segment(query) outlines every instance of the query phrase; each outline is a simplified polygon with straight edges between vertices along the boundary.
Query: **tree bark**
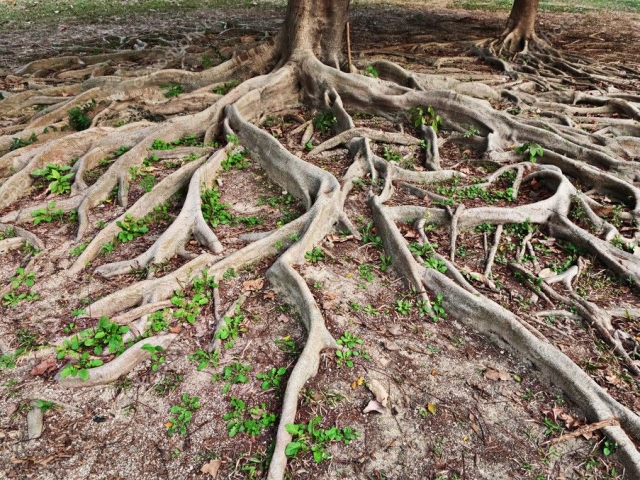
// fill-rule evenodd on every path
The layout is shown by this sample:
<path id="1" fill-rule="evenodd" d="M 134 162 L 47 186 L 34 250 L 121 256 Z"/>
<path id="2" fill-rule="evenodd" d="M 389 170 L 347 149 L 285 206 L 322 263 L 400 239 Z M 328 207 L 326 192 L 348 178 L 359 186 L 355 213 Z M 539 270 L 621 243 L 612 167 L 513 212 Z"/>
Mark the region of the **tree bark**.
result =
<path id="1" fill-rule="evenodd" d="M 526 50 L 528 42 L 535 37 L 535 21 L 539 0 L 515 0 L 505 29 L 502 36 L 505 48 L 514 53 Z"/>
<path id="2" fill-rule="evenodd" d="M 342 52 L 342 43 L 347 20 L 350 0 L 289 0 L 284 25 L 278 39 L 281 55 L 281 63 L 291 60 L 299 59 L 311 53 L 324 63 L 338 68 L 343 57 Z"/>

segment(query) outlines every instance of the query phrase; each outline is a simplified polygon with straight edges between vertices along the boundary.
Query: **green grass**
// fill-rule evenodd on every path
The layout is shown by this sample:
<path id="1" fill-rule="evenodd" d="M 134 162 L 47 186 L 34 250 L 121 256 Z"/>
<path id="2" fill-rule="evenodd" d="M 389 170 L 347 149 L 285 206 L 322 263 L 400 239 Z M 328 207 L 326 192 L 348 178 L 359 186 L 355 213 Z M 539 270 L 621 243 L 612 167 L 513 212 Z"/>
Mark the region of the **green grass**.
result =
<path id="1" fill-rule="evenodd" d="M 102 21 L 109 17 L 122 16 L 124 7 L 128 15 L 135 14 L 147 15 L 164 12 L 169 13 L 187 9 L 208 8 L 214 9 L 223 7 L 242 8 L 261 8 L 262 5 L 254 6 L 252 1 L 246 0 L 140 0 L 134 3 L 127 3 L 125 8 L 122 3 L 109 0 L 41 0 L 37 2 L 33 0 L 18 0 L 12 5 L 0 3 L 0 29 L 9 24 L 15 28 L 15 23 L 22 24 L 29 22 L 44 23 L 50 21 L 58 22 L 65 19 L 90 20 L 95 22 L 98 18 Z M 275 2 L 267 2 L 271 5 Z"/>
<path id="2" fill-rule="evenodd" d="M 567 0 L 541 0 L 539 8 L 541 12 L 557 12 L 580 13 L 603 10 L 634 12 L 640 13 L 640 2 L 637 0 L 581 0 L 577 1 Z M 453 6 L 458 8 L 471 9 L 494 10 L 510 10 L 513 4 L 513 0 L 454 0 Z"/>

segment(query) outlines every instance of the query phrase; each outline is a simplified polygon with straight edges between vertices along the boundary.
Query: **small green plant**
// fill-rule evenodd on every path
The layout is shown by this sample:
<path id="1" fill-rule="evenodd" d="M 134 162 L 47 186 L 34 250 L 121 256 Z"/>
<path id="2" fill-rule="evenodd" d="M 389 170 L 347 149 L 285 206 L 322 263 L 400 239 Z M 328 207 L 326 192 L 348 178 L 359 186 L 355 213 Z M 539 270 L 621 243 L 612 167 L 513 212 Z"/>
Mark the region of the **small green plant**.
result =
<path id="1" fill-rule="evenodd" d="M 15 274 L 11 279 L 11 291 L 7 293 L 3 296 L 3 305 L 6 307 L 15 307 L 24 301 L 35 301 L 39 299 L 39 295 L 30 290 L 35 283 L 35 275 L 33 272 L 27 273 L 22 267 L 18 267 Z"/>
<path id="2" fill-rule="evenodd" d="M 379 73 L 373 65 L 367 65 L 367 66 L 364 71 L 364 74 L 367 76 L 374 77 L 372 78 L 377 78 L 379 77 Z"/>
<path id="3" fill-rule="evenodd" d="M 223 419 L 227 422 L 227 428 L 230 439 L 239 433 L 245 433 L 252 436 L 257 436 L 265 429 L 270 427 L 275 424 L 276 420 L 275 414 L 268 412 L 264 403 L 260 404 L 248 409 L 244 401 L 236 397 L 231 396 L 230 403 L 234 410 L 223 415 Z"/>
<path id="4" fill-rule="evenodd" d="M 35 273 L 31 272 L 27 273 L 24 268 L 20 267 L 16 269 L 15 275 L 11 278 L 11 286 L 13 290 L 17 289 L 24 285 L 30 288 L 35 284 Z"/>
<path id="5" fill-rule="evenodd" d="M 274 367 L 266 372 L 257 374 L 256 378 L 261 381 L 261 390 L 267 390 L 271 388 L 278 389 L 281 385 L 283 380 L 283 376 L 285 375 L 287 370 L 286 367 L 282 367 L 278 368 Z"/>
<path id="6" fill-rule="evenodd" d="M 197 362 L 198 364 L 197 370 L 200 371 L 210 366 L 217 367 L 219 363 L 219 351 L 215 350 L 210 353 L 205 351 L 201 349 L 197 349 L 193 354 L 188 355 L 189 360 Z"/>
<path id="7" fill-rule="evenodd" d="M 305 253 L 305 259 L 309 262 L 313 263 L 317 263 L 325 259 L 325 254 L 323 250 L 322 249 L 318 247 L 314 247 L 312 250 Z"/>
<path id="8" fill-rule="evenodd" d="M 320 131 L 324 135 L 332 129 L 333 125 L 337 123 L 337 119 L 331 110 L 324 110 L 324 111 L 315 116 L 312 122 L 315 129 Z"/>
<path id="9" fill-rule="evenodd" d="M 438 246 L 438 244 L 426 242 L 423 244 L 413 242 L 409 244 L 409 250 L 414 254 L 423 257 L 427 257 L 427 255 L 433 254 Z"/>
<path id="10" fill-rule="evenodd" d="M 393 161 L 398 163 L 402 161 L 403 159 L 402 155 L 396 150 L 392 148 L 389 148 L 385 147 L 383 153 L 383 157 L 388 161 Z"/>
<path id="11" fill-rule="evenodd" d="M 74 173 L 65 173 L 72 169 L 70 166 L 62 166 L 51 163 L 47 163 L 43 169 L 36 169 L 30 174 L 35 177 L 41 177 L 50 182 L 47 189 L 53 194 L 57 195 L 70 193 L 71 189 L 70 179 L 74 176 Z"/>
<path id="12" fill-rule="evenodd" d="M 428 268 L 434 269 L 441 273 L 446 273 L 447 271 L 447 267 L 445 262 L 432 256 L 427 258 L 424 262 L 424 266 Z"/>
<path id="13" fill-rule="evenodd" d="M 435 110 L 431 105 L 425 108 L 417 106 L 418 107 L 412 107 L 409 111 L 409 118 L 414 127 L 418 128 L 424 125 L 430 125 L 436 133 L 437 133 L 442 125 L 443 119 L 441 116 L 436 114 Z"/>
<path id="14" fill-rule="evenodd" d="M 362 227 L 359 231 L 362 237 L 362 242 L 365 244 L 372 244 L 376 248 L 382 248 L 383 244 L 381 236 L 375 234 L 375 228 L 373 222 L 369 222 Z"/>
<path id="15" fill-rule="evenodd" d="M 183 93 L 184 93 L 184 88 L 180 85 L 161 85 L 160 88 L 167 89 L 167 91 L 163 94 L 167 98 L 171 98 L 176 97 Z"/>
<path id="16" fill-rule="evenodd" d="M 561 425 L 549 418 L 544 418 L 543 421 L 544 426 L 546 427 L 544 431 L 544 435 L 546 436 L 550 436 L 554 434 L 559 434 L 563 431 L 563 427 Z"/>
<path id="17" fill-rule="evenodd" d="M 147 351 L 151 354 L 151 370 L 155 372 L 159 369 L 161 365 L 165 363 L 166 359 L 161 353 L 165 350 L 160 345 L 154 346 L 146 342 L 141 348 Z"/>
<path id="18" fill-rule="evenodd" d="M 55 209 L 55 201 L 50 201 L 46 208 L 42 208 L 31 212 L 31 216 L 34 218 L 33 222 L 34 226 L 44 222 L 63 221 L 64 213 L 62 209 Z"/>
<path id="19" fill-rule="evenodd" d="M 231 317 L 225 316 L 223 319 L 223 323 L 218 331 L 215 335 L 216 338 L 221 340 L 224 348 L 228 349 L 233 347 L 237 338 L 238 338 L 240 332 L 244 331 L 241 326 L 242 323 L 245 317 L 238 306 L 236 307 L 235 314 Z"/>
<path id="20" fill-rule="evenodd" d="M 233 278 L 237 278 L 238 276 L 234 268 L 229 268 L 224 272 L 223 277 L 224 280 L 229 280 Z"/>
<path id="21" fill-rule="evenodd" d="M 475 231 L 479 233 L 492 233 L 496 230 L 496 226 L 491 224 L 487 222 L 483 222 L 475 227 Z"/>
<path id="22" fill-rule="evenodd" d="M 101 317 L 96 327 L 83 330 L 73 337 L 63 341 L 62 345 L 57 347 L 57 359 L 64 359 L 67 355 L 77 358 L 78 352 L 91 349 L 96 356 L 101 356 L 106 348 L 110 354 L 120 355 L 125 349 L 125 347 L 122 336 L 129 331 L 129 327 L 125 325 L 121 325 L 115 322 L 111 322 L 107 317 Z"/>
<path id="23" fill-rule="evenodd" d="M 39 399 L 38 398 L 35 402 L 36 409 L 37 408 L 38 408 L 44 413 L 52 409 L 56 406 L 53 402 Z"/>
<path id="24" fill-rule="evenodd" d="M 236 80 L 232 80 L 220 85 L 217 86 L 212 89 L 213 92 L 219 95 L 223 95 L 227 93 L 237 86 L 240 82 Z M 204 67 L 207 68 L 209 67 Z"/>
<path id="25" fill-rule="evenodd" d="M 89 243 L 82 242 L 81 243 L 77 245 L 77 246 L 70 250 L 69 254 L 76 257 L 81 255 L 81 254 L 86 248 L 88 244 Z"/>
<path id="26" fill-rule="evenodd" d="M 426 300 L 419 300 L 417 304 L 419 313 L 421 317 L 427 315 L 429 315 L 434 323 L 436 323 L 441 319 L 447 318 L 446 312 L 443 306 L 443 302 L 444 298 L 442 294 L 437 294 L 435 300 L 430 302 Z"/>
<path id="27" fill-rule="evenodd" d="M 37 137 L 35 133 L 32 133 L 29 138 L 25 140 L 18 138 L 12 138 L 12 142 L 10 147 L 10 151 L 11 151 L 24 147 L 28 146 L 36 142 L 37 141 Z"/>
<path id="28" fill-rule="evenodd" d="M 235 151 L 231 154 L 224 160 L 221 163 L 222 168 L 226 171 L 230 170 L 233 168 L 240 169 L 244 169 L 249 165 L 246 158 L 249 152 L 245 149 L 239 151 Z"/>
<path id="29" fill-rule="evenodd" d="M 288 433 L 292 435 L 292 441 L 285 447 L 285 452 L 288 457 L 295 458 L 298 454 L 302 454 L 311 451 L 315 462 L 320 463 L 324 460 L 331 458 L 330 454 L 325 450 L 329 443 L 336 442 L 340 442 L 346 445 L 361 435 L 352 428 L 348 426 L 340 429 L 335 426 L 329 429 L 321 429 L 316 427 L 322 422 L 322 416 L 317 416 L 306 424 L 286 424 L 285 427 Z"/>
<path id="30" fill-rule="evenodd" d="M 279 339 L 274 340 L 274 342 L 278 347 L 282 351 L 289 354 L 298 354 L 299 350 L 294 340 L 292 340 L 290 336 L 286 336 Z"/>
<path id="31" fill-rule="evenodd" d="M 525 142 L 523 145 L 515 149 L 515 152 L 522 154 L 532 163 L 536 163 L 538 157 L 543 157 L 544 153 L 543 147 L 536 143 Z"/>
<path id="32" fill-rule="evenodd" d="M 72 108 L 68 111 L 68 122 L 71 127 L 72 128 L 77 131 L 87 130 L 91 125 L 92 121 L 88 114 L 96 108 L 97 104 L 95 100 L 91 100 L 91 101 L 80 107 L 77 106 Z"/>
<path id="33" fill-rule="evenodd" d="M 618 443 L 608 439 L 605 439 L 603 445 L 603 453 L 605 456 L 609 456 L 615 453 L 618 447 Z"/>
<path id="34" fill-rule="evenodd" d="M 63 378 L 70 376 L 74 377 L 78 376 L 81 380 L 85 381 L 89 379 L 89 369 L 103 365 L 103 361 L 100 359 L 95 359 L 89 358 L 89 352 L 83 352 L 77 359 L 77 363 L 71 363 L 65 366 L 60 372 L 60 377 Z"/>
<path id="35" fill-rule="evenodd" d="M 350 368 L 354 368 L 354 359 L 358 357 L 368 360 L 371 358 L 366 351 L 356 349 L 358 346 L 363 344 L 363 340 L 356 335 L 346 331 L 340 339 L 337 340 L 337 344 L 343 347 L 342 350 L 335 350 L 336 362 L 339 368 L 345 365 Z"/>
<path id="36" fill-rule="evenodd" d="M 409 315 L 412 309 L 412 305 L 411 301 L 407 300 L 397 300 L 395 306 L 395 311 L 398 313 L 402 315 Z"/>
<path id="37" fill-rule="evenodd" d="M 120 242 L 125 243 L 129 242 L 141 236 L 149 230 L 146 224 L 147 223 L 146 219 L 136 219 L 128 213 L 122 221 L 118 220 L 115 224 L 121 229 L 117 237 Z"/>
<path id="38" fill-rule="evenodd" d="M 115 245 L 111 242 L 107 242 L 102 246 L 101 251 L 104 255 L 108 255 L 110 253 L 115 249 Z"/>
<path id="39" fill-rule="evenodd" d="M 469 138 L 477 135 L 480 133 L 478 129 L 473 125 L 470 125 L 468 129 L 464 132 L 463 137 L 465 138 Z"/>
<path id="40" fill-rule="evenodd" d="M 225 384 L 222 390 L 223 393 L 227 393 L 230 389 L 231 385 L 238 384 L 248 383 L 249 379 L 247 374 L 251 369 L 252 367 L 248 365 L 244 365 L 238 362 L 234 362 L 223 367 L 221 374 L 212 374 L 212 381 L 218 381 L 223 380 Z"/>
<path id="41" fill-rule="evenodd" d="M 233 215 L 228 211 L 229 205 L 220 202 L 221 195 L 217 187 L 213 189 L 207 189 L 201 192 L 201 208 L 204 219 L 210 223 L 214 228 L 221 224 L 225 225 L 233 223 Z"/>
<path id="42" fill-rule="evenodd" d="M 364 264 L 358 266 L 359 276 L 363 279 L 368 282 L 372 282 L 374 279 L 373 270 L 371 266 L 372 265 Z"/>
<path id="43" fill-rule="evenodd" d="M 177 432 L 184 436 L 187 434 L 189 426 L 195 411 L 201 408 L 198 397 L 192 397 L 185 393 L 181 397 L 181 403 L 170 408 L 170 413 L 174 414 L 167 424 L 168 426 L 167 435 L 170 436 Z"/>
<path id="44" fill-rule="evenodd" d="M 388 270 L 392 263 L 392 258 L 390 255 L 386 255 L 382 254 L 381 256 L 380 254 L 380 263 L 379 267 L 380 271 L 384 271 Z"/>

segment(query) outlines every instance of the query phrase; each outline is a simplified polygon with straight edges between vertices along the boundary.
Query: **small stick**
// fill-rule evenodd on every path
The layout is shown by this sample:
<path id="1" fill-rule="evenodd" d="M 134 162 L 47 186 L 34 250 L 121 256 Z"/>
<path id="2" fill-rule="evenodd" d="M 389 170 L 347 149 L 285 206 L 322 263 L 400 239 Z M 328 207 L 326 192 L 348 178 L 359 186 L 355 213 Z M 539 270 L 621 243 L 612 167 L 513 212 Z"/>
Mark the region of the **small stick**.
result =
<path id="1" fill-rule="evenodd" d="M 591 424 L 585 425 L 581 427 L 576 430 L 553 439 L 544 443 L 547 444 L 551 444 L 551 445 L 560 443 L 600 429 L 605 427 L 614 426 L 618 426 L 621 424 L 617 418 L 610 418 Z"/>
<path id="2" fill-rule="evenodd" d="M 351 72 L 352 64 L 351 48 L 350 35 L 350 25 L 348 21 L 346 24 L 346 34 L 347 46 L 348 66 L 348 71 Z"/>

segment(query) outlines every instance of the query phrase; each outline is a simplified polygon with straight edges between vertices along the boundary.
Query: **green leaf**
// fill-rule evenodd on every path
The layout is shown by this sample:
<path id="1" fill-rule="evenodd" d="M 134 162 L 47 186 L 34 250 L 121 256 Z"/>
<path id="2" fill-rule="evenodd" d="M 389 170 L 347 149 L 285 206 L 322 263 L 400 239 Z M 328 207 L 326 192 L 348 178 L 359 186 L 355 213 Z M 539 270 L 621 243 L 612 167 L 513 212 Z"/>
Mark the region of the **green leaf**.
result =
<path id="1" fill-rule="evenodd" d="M 291 457 L 295 457 L 299 451 L 301 451 L 304 447 L 304 443 L 295 441 L 296 442 L 291 442 L 286 446 L 285 451 L 286 456 Z"/>

